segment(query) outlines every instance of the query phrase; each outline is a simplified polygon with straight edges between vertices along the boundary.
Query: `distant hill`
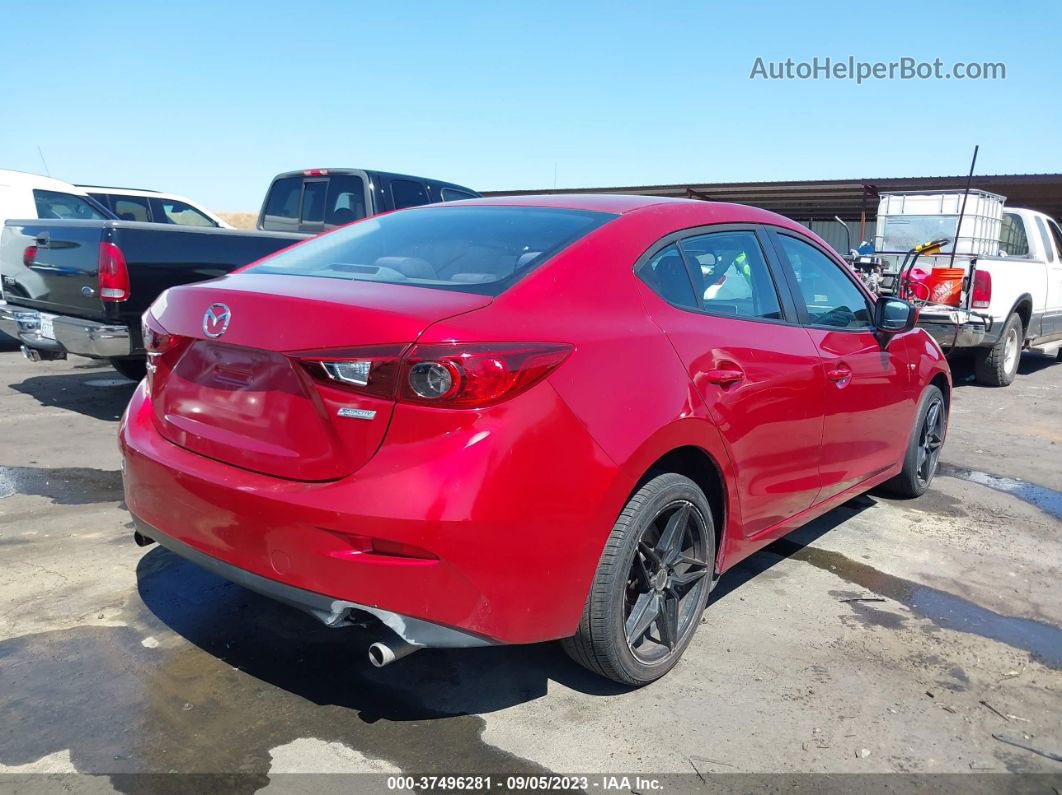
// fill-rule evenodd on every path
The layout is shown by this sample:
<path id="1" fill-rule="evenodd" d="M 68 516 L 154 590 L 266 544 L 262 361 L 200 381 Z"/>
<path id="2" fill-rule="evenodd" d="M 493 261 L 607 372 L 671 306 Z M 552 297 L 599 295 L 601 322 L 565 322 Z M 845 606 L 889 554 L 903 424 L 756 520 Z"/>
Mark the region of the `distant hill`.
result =
<path id="1" fill-rule="evenodd" d="M 222 219 L 236 228 L 245 229 L 254 229 L 256 225 L 258 214 L 253 212 L 217 212 L 216 214 Z"/>

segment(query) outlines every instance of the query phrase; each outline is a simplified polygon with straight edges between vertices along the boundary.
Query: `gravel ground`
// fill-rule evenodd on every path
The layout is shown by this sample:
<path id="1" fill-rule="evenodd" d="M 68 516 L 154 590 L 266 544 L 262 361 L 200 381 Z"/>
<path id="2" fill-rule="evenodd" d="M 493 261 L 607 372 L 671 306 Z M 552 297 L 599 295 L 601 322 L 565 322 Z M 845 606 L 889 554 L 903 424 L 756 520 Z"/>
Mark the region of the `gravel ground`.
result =
<path id="1" fill-rule="evenodd" d="M 285 772 L 682 774 L 685 787 L 720 773 L 958 773 L 990 790 L 1019 778 L 989 775 L 1010 772 L 1061 773 L 1062 763 L 994 738 L 1001 734 L 1047 752 L 1062 753 L 1062 364 L 1026 353 L 1018 380 L 1007 390 L 978 387 L 959 371 L 943 472 L 923 499 L 906 502 L 866 496 L 851 501 L 725 574 L 684 661 L 664 681 L 634 692 L 603 682 L 569 662 L 556 645 L 422 652 L 380 671 L 369 667 L 360 630 L 325 630 L 303 615 L 232 586 L 160 549 L 134 547 L 122 497 L 115 425 L 134 387 L 105 366 L 82 359 L 32 365 L 10 350 L 0 353 L 0 703 L 0 773 L 95 773 L 90 786 L 101 791 L 151 789 L 132 773 L 187 772 L 242 775 L 226 781 L 238 791 L 283 786 Z M 6 777 L 29 786 L 40 779 Z"/>

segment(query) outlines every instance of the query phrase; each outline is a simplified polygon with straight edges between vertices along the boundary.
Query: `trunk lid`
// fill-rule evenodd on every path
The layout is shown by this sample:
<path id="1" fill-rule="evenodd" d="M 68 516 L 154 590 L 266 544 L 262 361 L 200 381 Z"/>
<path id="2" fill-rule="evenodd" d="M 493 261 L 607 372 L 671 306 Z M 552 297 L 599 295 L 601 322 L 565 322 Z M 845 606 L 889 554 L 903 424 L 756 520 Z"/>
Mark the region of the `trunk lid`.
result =
<path id="1" fill-rule="evenodd" d="M 350 474 L 370 459 L 381 443 L 391 415 L 394 400 L 357 393 L 314 379 L 300 362 L 299 352 L 349 349 L 367 346 L 406 346 L 413 343 L 430 323 L 487 306 L 491 297 L 458 292 L 387 284 L 282 275 L 241 274 L 205 283 L 186 286 L 167 292 L 153 305 L 152 314 L 177 343 L 173 349 L 159 357 L 151 385 L 156 425 L 163 436 L 186 449 L 235 466 L 283 478 L 308 481 L 333 480 Z M 357 417 L 340 416 L 339 409 L 357 410 Z M 376 412 L 368 420 L 363 412 Z"/>

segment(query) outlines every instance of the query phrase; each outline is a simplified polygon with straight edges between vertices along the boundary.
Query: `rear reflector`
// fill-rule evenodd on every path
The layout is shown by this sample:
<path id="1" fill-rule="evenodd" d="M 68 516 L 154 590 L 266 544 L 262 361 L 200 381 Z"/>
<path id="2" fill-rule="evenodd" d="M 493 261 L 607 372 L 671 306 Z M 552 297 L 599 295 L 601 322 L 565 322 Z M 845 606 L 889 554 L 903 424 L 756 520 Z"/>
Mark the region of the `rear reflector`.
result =
<path id="1" fill-rule="evenodd" d="M 121 250 L 116 244 L 108 242 L 101 242 L 99 250 L 98 279 L 98 291 L 101 301 L 115 302 L 126 301 L 130 296 L 130 288 L 129 275 L 124 255 Z"/>
<path id="2" fill-rule="evenodd" d="M 992 290 L 992 284 L 991 273 L 985 270 L 975 269 L 971 298 L 971 304 L 972 308 L 984 309 L 989 308 L 991 302 Z"/>

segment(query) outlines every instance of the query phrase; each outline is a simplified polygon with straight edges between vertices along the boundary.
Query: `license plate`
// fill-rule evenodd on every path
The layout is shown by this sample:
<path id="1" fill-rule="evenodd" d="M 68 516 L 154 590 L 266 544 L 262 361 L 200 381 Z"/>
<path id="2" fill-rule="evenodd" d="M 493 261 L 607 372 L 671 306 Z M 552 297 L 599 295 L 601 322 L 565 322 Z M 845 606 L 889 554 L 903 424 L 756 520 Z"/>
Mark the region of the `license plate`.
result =
<path id="1" fill-rule="evenodd" d="M 55 339 L 54 324 L 55 315 L 50 315 L 42 313 L 39 316 L 40 325 L 39 326 L 39 333 L 41 337 L 54 340 Z"/>

